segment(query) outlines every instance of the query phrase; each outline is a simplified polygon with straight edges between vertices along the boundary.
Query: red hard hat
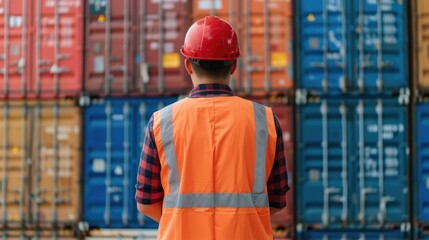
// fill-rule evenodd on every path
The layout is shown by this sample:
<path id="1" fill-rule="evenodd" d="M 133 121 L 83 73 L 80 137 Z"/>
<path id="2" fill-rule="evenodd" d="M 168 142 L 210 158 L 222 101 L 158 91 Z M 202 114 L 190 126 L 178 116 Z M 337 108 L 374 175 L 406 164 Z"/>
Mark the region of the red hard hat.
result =
<path id="1" fill-rule="evenodd" d="M 199 20 L 192 25 L 188 31 L 185 38 L 184 44 L 181 49 L 181 53 L 187 58 L 207 60 L 232 60 L 237 59 L 240 55 L 240 48 L 239 50 L 237 35 L 235 31 L 229 23 L 215 16 L 209 16 Z"/>

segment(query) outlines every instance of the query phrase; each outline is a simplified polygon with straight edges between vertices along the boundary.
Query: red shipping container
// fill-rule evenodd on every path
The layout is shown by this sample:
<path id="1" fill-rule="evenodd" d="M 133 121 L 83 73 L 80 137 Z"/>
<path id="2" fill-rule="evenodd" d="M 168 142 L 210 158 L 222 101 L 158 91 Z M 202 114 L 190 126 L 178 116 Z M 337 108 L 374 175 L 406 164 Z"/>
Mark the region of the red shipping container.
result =
<path id="1" fill-rule="evenodd" d="M 27 83 L 30 79 L 30 72 L 28 68 L 30 53 L 29 45 L 31 44 L 31 40 L 29 38 L 30 23 L 28 1 L 24 0 L 9 0 L 4 1 L 0 1 L 0 67 L 2 71 L 0 74 L 0 97 L 5 98 L 9 93 L 18 96 L 23 96 L 27 88 Z"/>
<path id="2" fill-rule="evenodd" d="M 291 0 L 274 0 L 270 1 L 258 0 L 245 0 L 237 1 L 215 0 L 193 0 L 193 14 L 194 20 L 200 19 L 208 15 L 214 14 L 230 22 L 237 32 L 241 50 L 241 56 L 239 60 L 239 67 L 231 83 L 232 87 L 236 89 L 239 94 L 254 95 L 279 94 L 277 93 L 288 94 L 293 90 L 292 43 L 292 4 Z"/>
<path id="3" fill-rule="evenodd" d="M 136 27 L 133 20 L 137 18 L 137 12 L 131 10 L 136 8 L 135 1 L 126 0 L 122 1 L 96 0 L 94 1 L 89 1 L 86 20 L 86 40 L 85 44 L 86 48 L 85 63 L 85 90 L 92 94 L 110 95 L 117 94 L 127 94 L 133 89 L 132 80 L 134 67 L 133 54 L 134 50 L 133 41 L 136 31 Z"/>
<path id="4" fill-rule="evenodd" d="M 158 94 L 162 94 L 166 95 L 173 94 L 183 94 L 192 87 L 192 83 L 189 76 L 186 72 L 183 64 L 184 60 L 180 53 L 180 49 L 183 44 L 186 32 L 191 24 L 190 11 L 190 1 L 176 0 L 149 0 L 147 1 L 139 1 L 140 4 L 145 3 L 145 6 L 140 5 L 139 30 L 138 40 L 139 46 L 138 62 L 139 68 L 137 75 L 139 92 L 147 95 Z"/>
<path id="5" fill-rule="evenodd" d="M 1 14 L 2 37 L 0 39 L 1 50 L 3 57 L 1 63 L 4 69 L 3 74 L 0 78 L 1 85 L 0 90 L 0 97 L 6 98 L 39 97 L 54 97 L 75 96 L 80 92 L 82 84 L 83 24 L 83 0 L 42 0 L 38 1 L 20 0 L 6 0 L 0 2 Z"/>
<path id="6" fill-rule="evenodd" d="M 178 0 L 165 0 L 133 1 L 129 0 L 119 1 L 94 0 L 89 2 L 87 14 L 86 65 L 85 82 L 85 89 L 92 95 L 165 95 L 185 93 L 191 87 L 191 82 L 185 71 L 182 58 L 179 52 L 186 32 L 191 22 L 188 14 L 189 2 Z"/>
<path id="7" fill-rule="evenodd" d="M 31 79 L 29 87 L 36 95 L 44 97 L 75 96 L 79 94 L 82 88 L 83 48 L 83 13 L 84 5 L 83 0 L 43 0 L 39 1 L 33 1 L 34 21 L 33 25 L 32 44 Z"/>
<path id="8" fill-rule="evenodd" d="M 294 190 L 293 185 L 294 171 L 294 123 L 293 106 L 287 102 L 288 99 L 281 99 L 275 98 L 271 99 L 259 98 L 253 98 L 252 100 L 271 107 L 278 119 L 283 132 L 284 149 L 285 153 L 288 173 L 288 181 L 290 189 L 287 193 L 287 206 L 281 211 L 271 217 L 273 229 L 275 237 L 293 237 L 294 227 Z"/>

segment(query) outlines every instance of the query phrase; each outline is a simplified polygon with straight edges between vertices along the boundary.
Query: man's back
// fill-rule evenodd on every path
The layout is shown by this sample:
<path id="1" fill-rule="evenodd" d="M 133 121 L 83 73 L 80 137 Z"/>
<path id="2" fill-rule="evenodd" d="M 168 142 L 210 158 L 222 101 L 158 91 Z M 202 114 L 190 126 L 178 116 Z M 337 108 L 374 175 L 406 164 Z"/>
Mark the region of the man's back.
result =
<path id="1" fill-rule="evenodd" d="M 276 148 L 276 132 L 273 115 L 270 109 L 258 104 L 236 97 L 217 97 L 213 98 L 188 98 L 169 106 L 154 114 L 154 135 L 159 154 L 161 165 L 161 181 L 165 191 L 163 217 L 160 223 L 160 238 L 175 239 L 192 229 L 192 237 L 210 239 L 227 239 L 230 235 L 238 234 L 245 239 L 264 239 L 271 234 L 269 207 L 266 183 L 269 177 L 273 164 Z M 200 232 L 196 230 L 194 226 L 200 226 L 204 230 Z"/>

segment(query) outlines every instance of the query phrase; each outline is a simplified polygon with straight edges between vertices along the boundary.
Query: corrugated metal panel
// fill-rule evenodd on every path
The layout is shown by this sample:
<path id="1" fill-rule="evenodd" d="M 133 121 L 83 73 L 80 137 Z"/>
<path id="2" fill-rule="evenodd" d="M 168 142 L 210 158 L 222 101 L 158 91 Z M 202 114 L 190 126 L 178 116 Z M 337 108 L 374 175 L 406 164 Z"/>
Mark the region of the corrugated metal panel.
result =
<path id="1" fill-rule="evenodd" d="M 139 1 L 138 8 L 140 12 L 138 20 L 139 32 L 137 45 L 139 45 L 138 52 L 136 55 L 137 63 L 139 67 L 135 75 L 138 79 L 137 86 L 140 92 L 146 94 L 151 94 L 156 93 L 161 94 L 182 93 L 191 88 L 191 80 L 185 70 L 184 64 L 184 60 L 180 53 L 180 49 L 183 44 L 186 32 L 191 23 L 190 12 L 190 1 L 170 0 L 158 1 L 160 0 L 151 0 L 147 1 Z"/>
<path id="2" fill-rule="evenodd" d="M 85 90 L 92 93 L 109 94 L 116 92 L 118 94 L 124 94 L 135 88 L 131 84 L 135 65 L 133 59 L 133 53 L 136 49 L 132 42 L 136 31 L 136 27 L 134 21 L 138 13 L 130 9 L 138 9 L 134 1 L 127 0 L 123 1 L 95 0 L 89 0 L 87 8 L 85 50 L 86 48 L 85 63 L 85 73 L 84 77 L 85 85 Z"/>
<path id="3" fill-rule="evenodd" d="M 418 220 L 427 224 L 429 224 L 429 158 L 429 104 L 423 104 L 417 106 L 417 120 L 416 124 L 417 134 L 417 166 L 416 171 L 418 183 L 417 200 L 418 205 L 417 206 Z"/>
<path id="4" fill-rule="evenodd" d="M 360 231 L 352 232 L 354 231 L 345 232 L 347 231 L 342 232 L 338 232 L 330 231 L 332 232 L 324 231 L 310 231 L 306 232 L 303 232 L 299 239 L 304 240 L 308 239 L 309 240 L 337 240 L 341 239 L 341 240 L 345 239 L 350 240 L 382 240 L 386 239 L 393 240 L 405 240 L 410 238 L 408 236 L 402 232 L 398 231 Z"/>
<path id="5" fill-rule="evenodd" d="M 361 91 L 369 92 L 398 90 L 400 88 L 408 87 L 408 61 L 407 56 L 408 52 L 407 33 L 407 7 L 408 1 L 404 0 L 399 1 L 383 0 L 379 1 L 367 0 L 354 0 L 353 3 L 351 16 L 352 24 L 351 29 L 353 33 L 351 36 L 354 41 L 351 47 L 353 60 L 350 67 L 353 71 L 351 86 L 353 88 L 357 88 Z"/>
<path id="6" fill-rule="evenodd" d="M 76 96 L 81 89 L 82 81 L 83 35 L 83 0 L 48 0 L 34 1 L 24 0 L 14 1 L 8 0 L 0 2 L 1 13 L 3 36 L 0 41 L 4 71 L 1 79 L 2 83 L 0 90 L 3 97 L 19 98 L 25 95 L 30 97 L 37 96 L 45 97 L 62 96 Z"/>
<path id="7" fill-rule="evenodd" d="M 27 81 L 30 81 L 30 72 L 26 66 L 29 64 L 30 48 L 29 49 L 30 38 L 29 40 L 30 35 L 27 33 L 30 26 L 30 18 L 26 17 L 27 15 L 28 8 L 25 4 L 31 4 L 26 0 L 13 0 L 13 5 L 10 0 L 9 1 L 0 1 L 0 53 L 2 57 L 0 64 L 2 71 L 0 79 L 0 97 L 4 98 L 7 93 L 13 92 L 18 96 L 22 96 L 24 91 L 27 87 Z"/>
<path id="8" fill-rule="evenodd" d="M 384 0 L 380 1 L 364 0 L 347 1 L 343 0 L 313 2 L 304 0 L 298 4 L 298 40 L 299 68 L 298 87 L 320 92 L 335 94 L 343 92 L 356 92 L 377 93 L 382 91 L 387 92 L 399 92 L 400 88 L 408 88 L 407 51 L 406 29 L 407 25 L 407 1 L 396 1 Z"/>
<path id="9" fill-rule="evenodd" d="M 85 81 L 85 89 L 93 95 L 165 94 L 182 94 L 190 87 L 190 81 L 184 69 L 183 59 L 179 53 L 186 32 L 190 23 L 190 18 L 187 14 L 189 9 L 190 1 L 168 0 L 133 1 L 129 0 L 121 1 L 93 0 L 88 2 L 87 21 L 86 58 Z"/>
<path id="10" fill-rule="evenodd" d="M 319 1 L 303 0 L 297 3 L 298 12 L 297 13 L 297 28 L 299 41 L 297 43 L 298 48 L 299 72 L 297 77 L 298 83 L 298 88 L 303 88 L 326 92 L 337 92 L 346 90 L 349 73 L 350 60 L 348 56 L 350 45 L 348 30 L 349 25 L 347 18 L 349 1 L 344 0 L 328 1 Z"/>
<path id="11" fill-rule="evenodd" d="M 239 36 L 239 42 L 241 50 L 241 56 L 238 64 L 238 68 L 230 83 L 233 88 L 250 95 L 263 95 L 267 93 L 285 93 L 293 89 L 292 40 L 292 2 L 288 0 L 258 1 L 244 0 L 238 1 L 214 0 L 193 0 L 193 15 L 195 20 L 200 19 L 211 14 L 215 14 L 230 22 L 237 32 Z"/>
<path id="12" fill-rule="evenodd" d="M 417 7 L 416 9 L 418 14 L 416 15 L 417 20 L 416 27 L 417 31 L 417 35 L 418 36 L 414 35 L 417 39 L 418 56 L 414 58 L 418 60 L 418 83 L 419 87 L 429 89 L 429 2 L 424 0 L 417 0 Z"/>
<path id="13" fill-rule="evenodd" d="M 85 117 L 84 176 L 84 184 L 83 197 L 84 201 L 83 208 L 83 217 L 92 227 L 127 228 L 139 227 L 154 228 L 158 225 L 148 218 L 140 215 L 136 210 L 134 197 L 135 191 L 134 186 L 136 182 L 137 172 L 146 126 L 153 112 L 177 100 L 173 98 L 155 98 L 151 99 L 108 99 L 104 101 L 94 103 L 85 110 Z M 97 135 L 97 141 L 92 140 Z"/>
<path id="14" fill-rule="evenodd" d="M 35 27 L 34 40 L 32 40 L 32 56 L 31 67 L 32 71 L 31 88 L 36 94 L 40 94 L 44 97 L 61 96 L 77 96 L 82 88 L 83 55 L 84 51 L 83 46 L 83 36 L 84 32 L 83 25 L 83 10 L 84 0 L 42 0 L 33 5 L 36 7 L 32 9 L 35 21 L 34 25 Z"/>
<path id="15" fill-rule="evenodd" d="M 409 221 L 407 165 L 408 159 L 407 150 L 408 148 L 406 134 L 408 126 L 406 121 L 407 111 L 405 106 L 400 106 L 395 99 L 322 99 L 321 102 L 308 104 L 300 107 L 299 112 L 298 161 L 298 169 L 300 177 L 297 181 L 298 197 L 298 218 L 301 223 L 325 227 L 354 226 L 374 228 L 386 225 L 398 225 Z"/>
<path id="16" fill-rule="evenodd" d="M 14 101 L 1 103 L 0 123 L 1 147 L 1 173 L 0 178 L 2 183 L 1 202 L 2 220 L 8 222 L 8 226 L 16 226 L 20 223 L 40 226 L 41 227 L 51 227 L 53 223 L 59 226 L 72 226 L 79 220 L 80 202 L 79 180 L 80 176 L 80 111 L 69 102 L 39 101 L 27 102 Z"/>

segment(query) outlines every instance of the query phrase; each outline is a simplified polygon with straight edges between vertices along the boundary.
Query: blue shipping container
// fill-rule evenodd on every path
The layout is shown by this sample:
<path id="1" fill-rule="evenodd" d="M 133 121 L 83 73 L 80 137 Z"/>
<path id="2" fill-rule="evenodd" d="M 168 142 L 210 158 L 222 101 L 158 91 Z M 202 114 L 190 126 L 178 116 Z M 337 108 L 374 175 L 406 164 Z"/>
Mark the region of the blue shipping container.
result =
<path id="1" fill-rule="evenodd" d="M 149 99 L 108 99 L 92 104 L 84 110 L 84 173 L 83 180 L 84 184 L 83 195 L 83 216 L 85 221 L 89 223 L 91 227 L 110 228 L 156 228 L 158 224 L 150 219 L 139 214 L 136 208 L 136 203 L 134 199 L 137 172 L 147 124 L 152 114 L 159 109 L 176 101 L 178 98 L 153 98 Z"/>
<path id="2" fill-rule="evenodd" d="M 352 21 L 352 31 L 354 34 L 351 38 L 353 42 L 351 47 L 353 59 L 351 69 L 353 70 L 353 74 L 350 80 L 353 81 L 351 86 L 367 92 L 372 92 L 376 90 L 396 90 L 399 88 L 404 88 L 408 86 L 407 62 L 407 0 L 396 1 L 388 0 L 375 1 L 373 0 L 353 0 Z"/>
<path id="3" fill-rule="evenodd" d="M 347 19 L 348 0 L 328 1 L 324 1 L 302 0 L 297 2 L 296 7 L 299 8 L 297 16 L 297 31 L 299 31 L 297 43 L 299 47 L 298 53 L 299 63 L 298 78 L 298 88 L 305 88 L 309 90 L 315 90 L 327 92 L 336 92 L 346 90 L 346 81 L 348 74 L 349 59 L 347 50 L 350 46 L 350 43 L 347 31 L 349 30 Z"/>
<path id="4" fill-rule="evenodd" d="M 416 125 L 417 133 L 417 174 L 418 183 L 417 200 L 418 203 L 417 208 L 417 212 L 418 220 L 423 223 L 429 225 L 429 104 L 423 104 L 417 106 L 417 121 Z"/>
<path id="5" fill-rule="evenodd" d="M 369 0 L 337 0 L 323 1 L 303 0 L 296 4 L 297 10 L 298 61 L 297 86 L 308 90 L 332 94 L 348 92 L 356 92 L 377 93 L 381 91 L 397 91 L 408 86 L 407 69 L 407 46 L 406 37 L 407 1 L 401 1 L 383 0 L 379 1 Z"/>
<path id="6" fill-rule="evenodd" d="M 297 135 L 297 192 L 298 222 L 308 225 L 319 225 L 332 228 L 343 226 L 353 226 L 365 228 L 375 228 L 390 225 L 398 225 L 409 222 L 407 166 L 408 162 L 407 125 L 406 118 L 407 114 L 406 106 L 400 106 L 395 99 L 324 99 L 320 102 L 312 103 L 299 107 L 297 123 L 300 124 Z"/>
<path id="7" fill-rule="evenodd" d="M 339 232 L 323 231 L 308 231 L 300 234 L 298 239 L 303 240 L 345 240 L 343 239 L 352 240 L 404 240 L 408 239 L 407 234 L 399 231 L 358 231 Z"/>

